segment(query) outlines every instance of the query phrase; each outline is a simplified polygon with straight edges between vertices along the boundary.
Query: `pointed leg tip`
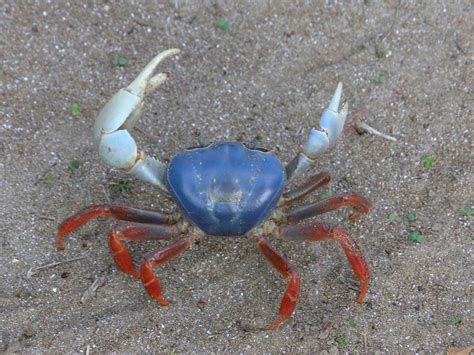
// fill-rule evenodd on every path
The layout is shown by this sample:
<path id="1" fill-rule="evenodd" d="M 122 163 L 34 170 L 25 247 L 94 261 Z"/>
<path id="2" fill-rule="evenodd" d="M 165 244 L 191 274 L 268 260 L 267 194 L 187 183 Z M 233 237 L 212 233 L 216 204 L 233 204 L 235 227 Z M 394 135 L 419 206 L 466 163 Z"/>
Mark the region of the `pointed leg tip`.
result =
<path id="1" fill-rule="evenodd" d="M 58 239 L 57 238 L 57 242 L 56 245 L 57 243 L 57 248 L 58 250 L 62 250 L 64 249 L 64 245 L 62 241 Z"/>
<path id="2" fill-rule="evenodd" d="M 265 327 L 265 330 L 269 331 L 277 329 L 282 323 L 282 320 L 280 319 L 275 320 L 273 323 L 272 323 L 269 325 Z"/>
<path id="3" fill-rule="evenodd" d="M 170 306 L 171 304 L 172 303 L 168 301 L 162 297 L 161 297 L 157 299 L 156 299 L 158 303 L 159 301 L 160 305 L 165 306 Z"/>
<path id="4" fill-rule="evenodd" d="M 361 304 L 363 301 L 368 288 L 368 282 L 366 281 L 364 282 L 362 282 L 361 289 L 357 298 L 357 303 Z"/>

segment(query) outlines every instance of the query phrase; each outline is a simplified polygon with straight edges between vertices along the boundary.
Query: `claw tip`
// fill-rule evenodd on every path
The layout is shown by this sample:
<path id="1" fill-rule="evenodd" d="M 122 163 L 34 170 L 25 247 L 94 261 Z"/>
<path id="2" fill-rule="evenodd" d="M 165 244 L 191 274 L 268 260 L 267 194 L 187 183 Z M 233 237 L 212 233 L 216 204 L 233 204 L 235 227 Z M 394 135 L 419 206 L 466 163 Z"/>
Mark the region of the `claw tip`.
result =
<path id="1" fill-rule="evenodd" d="M 339 82 L 336 89 L 329 106 L 328 109 L 335 112 L 338 112 L 339 105 L 341 98 L 342 94 L 342 90 L 343 86 L 342 82 Z"/>

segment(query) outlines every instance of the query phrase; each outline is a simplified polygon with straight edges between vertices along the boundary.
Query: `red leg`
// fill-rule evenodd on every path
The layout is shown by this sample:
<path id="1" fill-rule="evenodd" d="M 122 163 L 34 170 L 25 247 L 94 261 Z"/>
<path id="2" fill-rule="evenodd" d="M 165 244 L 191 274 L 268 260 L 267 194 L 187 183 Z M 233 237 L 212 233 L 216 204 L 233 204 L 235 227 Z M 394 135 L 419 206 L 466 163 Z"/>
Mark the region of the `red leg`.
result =
<path id="1" fill-rule="evenodd" d="M 99 217 L 112 217 L 121 220 L 144 223 L 159 224 L 163 224 L 169 222 L 169 216 L 154 211 L 144 210 L 123 206 L 118 206 L 105 204 L 101 205 L 90 206 L 83 209 L 67 219 L 58 227 L 57 244 L 58 249 L 65 249 L 62 240 L 66 234 L 68 234 L 74 231 L 89 221 Z"/>
<path id="2" fill-rule="evenodd" d="M 341 207 L 342 206 L 351 206 L 357 210 L 349 216 L 349 219 L 354 220 L 358 219 L 363 214 L 368 212 L 371 207 L 370 201 L 361 196 L 353 193 L 351 194 L 345 194 L 335 197 L 331 197 L 315 203 L 296 208 L 287 214 L 288 222 L 292 223 L 321 214 L 328 212 Z"/>
<path id="3" fill-rule="evenodd" d="M 147 257 L 145 261 L 142 263 L 140 271 L 142 280 L 145 288 L 150 296 L 151 296 L 162 305 L 168 305 L 171 303 L 163 298 L 160 283 L 158 279 L 153 272 L 153 268 L 160 266 L 178 255 L 189 247 L 192 241 L 192 236 L 179 240 Z"/>
<path id="4" fill-rule="evenodd" d="M 113 257 L 117 265 L 122 271 L 131 275 L 137 278 L 142 278 L 139 272 L 135 270 L 132 260 L 128 251 L 124 244 L 121 242 L 124 240 L 165 240 L 179 235 L 180 233 L 175 225 L 151 225 L 135 223 L 131 223 L 129 224 L 117 226 L 110 230 L 109 235 L 109 246 Z"/>
<path id="5" fill-rule="evenodd" d="M 354 240 L 342 229 L 319 223 L 312 223 L 300 225 L 280 227 L 278 237 L 287 240 L 309 240 L 314 241 L 333 240 L 337 240 L 340 244 L 344 251 L 356 277 L 358 278 L 361 284 L 361 288 L 357 300 L 358 304 L 362 302 L 367 290 L 370 277 L 370 273 L 359 248 Z"/>
<path id="6" fill-rule="evenodd" d="M 318 174 L 311 177 L 306 183 L 299 187 L 294 190 L 288 192 L 283 195 L 284 200 L 284 204 L 288 204 L 293 202 L 304 197 L 312 192 L 317 189 L 329 183 L 331 178 L 330 174 L 326 172 L 322 172 Z"/>
<path id="7" fill-rule="evenodd" d="M 288 285 L 282 299 L 279 311 L 279 318 L 266 328 L 273 330 L 280 326 L 282 322 L 289 318 L 292 314 L 296 306 L 300 288 L 300 277 L 296 273 L 293 266 L 283 257 L 263 238 L 257 236 L 256 239 L 258 247 L 268 260 L 282 275 L 288 279 Z"/>

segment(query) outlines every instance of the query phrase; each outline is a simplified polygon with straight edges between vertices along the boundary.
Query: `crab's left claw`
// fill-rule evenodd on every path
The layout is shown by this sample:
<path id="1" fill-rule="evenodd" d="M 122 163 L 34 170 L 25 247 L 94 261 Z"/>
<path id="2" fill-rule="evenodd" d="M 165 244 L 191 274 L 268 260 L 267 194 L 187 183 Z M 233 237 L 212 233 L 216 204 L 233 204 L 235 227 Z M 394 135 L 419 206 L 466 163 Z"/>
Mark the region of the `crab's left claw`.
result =
<path id="1" fill-rule="evenodd" d="M 310 133 L 307 141 L 303 147 L 302 151 L 287 165 L 286 169 L 288 181 L 301 174 L 309 168 L 315 162 L 316 157 L 328 149 L 338 138 L 341 135 L 348 112 L 348 105 L 344 104 L 340 113 L 339 109 L 342 93 L 342 83 L 339 83 L 332 99 L 327 109 L 324 110 L 320 122 L 321 130 L 312 129 Z"/>
<path id="2" fill-rule="evenodd" d="M 159 54 L 151 60 L 130 85 L 120 90 L 108 101 L 99 114 L 93 129 L 94 139 L 102 159 L 107 165 L 127 172 L 142 180 L 157 186 L 167 191 L 164 176 L 166 169 L 165 164 L 138 151 L 137 146 L 130 132 L 133 127 L 143 112 L 144 100 L 147 95 L 167 80 L 170 74 L 164 73 L 153 75 L 158 65 L 166 58 L 179 53 L 180 49 L 169 49 Z"/>

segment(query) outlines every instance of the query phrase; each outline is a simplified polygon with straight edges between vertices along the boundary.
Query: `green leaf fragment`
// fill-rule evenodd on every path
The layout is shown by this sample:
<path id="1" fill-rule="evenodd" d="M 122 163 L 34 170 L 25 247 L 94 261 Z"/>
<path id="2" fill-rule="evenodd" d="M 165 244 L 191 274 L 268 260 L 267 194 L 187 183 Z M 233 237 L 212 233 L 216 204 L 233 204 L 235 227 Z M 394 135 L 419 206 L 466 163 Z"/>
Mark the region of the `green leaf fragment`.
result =
<path id="1" fill-rule="evenodd" d="M 398 215 L 394 213 L 390 213 L 388 216 L 388 219 L 392 222 L 397 221 L 399 219 Z"/>
<path id="2" fill-rule="evenodd" d="M 357 48 L 360 50 L 365 50 L 367 48 L 365 44 L 366 43 L 361 42 L 357 44 Z"/>
<path id="3" fill-rule="evenodd" d="M 413 231 L 409 233 L 409 239 L 413 242 L 420 243 L 422 242 L 422 238 L 421 234 L 416 231 Z"/>
<path id="4" fill-rule="evenodd" d="M 378 75 L 375 79 L 375 81 L 379 84 L 384 84 L 385 82 L 385 77 L 382 73 L 381 75 Z"/>
<path id="5" fill-rule="evenodd" d="M 413 213 L 409 213 L 406 218 L 407 218 L 407 221 L 410 222 L 414 222 L 416 219 L 416 215 Z"/>
<path id="6" fill-rule="evenodd" d="M 352 328 L 356 328 L 357 324 L 356 324 L 355 320 L 351 319 L 347 321 L 349 322 L 348 323 Z"/>
<path id="7" fill-rule="evenodd" d="M 78 103 L 73 103 L 71 107 L 71 113 L 74 117 L 78 117 L 80 114 L 80 108 Z"/>
<path id="8" fill-rule="evenodd" d="M 384 58 L 385 56 L 385 52 L 384 48 L 381 47 L 377 47 L 376 50 L 376 56 L 379 58 Z"/>
<path id="9" fill-rule="evenodd" d="M 462 318 L 459 316 L 457 316 L 453 318 L 452 323 L 453 325 L 458 326 L 462 324 Z"/>
<path id="10" fill-rule="evenodd" d="M 111 187 L 112 192 L 118 194 L 126 195 L 129 194 L 134 187 L 134 183 L 131 181 L 125 180 L 121 180 L 117 183 L 114 183 Z"/>
<path id="11" fill-rule="evenodd" d="M 225 31 L 229 30 L 231 26 L 229 22 L 223 18 L 220 18 L 216 20 L 215 25 L 216 27 Z"/>
<path id="12" fill-rule="evenodd" d="M 326 191 L 322 193 L 321 193 L 320 197 L 323 199 L 329 198 L 333 195 L 332 194 L 330 191 Z"/>
<path id="13" fill-rule="evenodd" d="M 432 167 L 433 163 L 433 157 L 431 156 L 426 156 L 423 160 L 423 164 L 426 169 L 430 169 Z"/>
<path id="14" fill-rule="evenodd" d="M 128 63 L 128 59 L 127 59 L 123 57 L 115 57 L 112 61 L 113 64 L 117 66 L 126 66 Z"/>
<path id="15" fill-rule="evenodd" d="M 79 168 L 80 164 L 81 163 L 77 160 L 71 160 L 69 164 L 69 167 L 72 172 L 74 172 Z"/>
<path id="16" fill-rule="evenodd" d="M 46 185 L 51 185 L 53 182 L 53 178 L 49 175 L 45 175 L 44 177 L 43 175 L 42 182 Z"/>
<path id="17" fill-rule="evenodd" d="M 460 211 L 463 216 L 473 216 L 474 214 L 474 210 L 470 208 L 461 208 Z"/>
<path id="18" fill-rule="evenodd" d="M 347 340 L 345 336 L 340 336 L 336 338 L 336 341 L 339 346 L 339 347 L 343 348 L 347 346 Z"/>

